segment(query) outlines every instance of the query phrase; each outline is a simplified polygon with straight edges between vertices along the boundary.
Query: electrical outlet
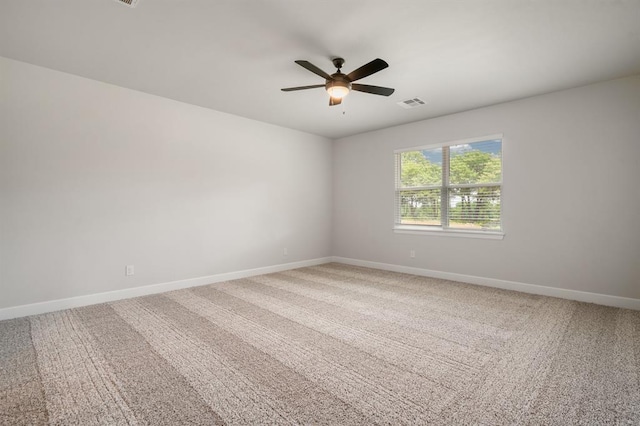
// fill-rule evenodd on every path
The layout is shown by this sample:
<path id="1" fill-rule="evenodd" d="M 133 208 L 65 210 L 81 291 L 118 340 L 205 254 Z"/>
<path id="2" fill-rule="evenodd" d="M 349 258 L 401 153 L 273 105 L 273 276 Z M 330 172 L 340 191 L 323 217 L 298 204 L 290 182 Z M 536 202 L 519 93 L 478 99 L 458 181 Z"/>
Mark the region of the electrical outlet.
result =
<path id="1" fill-rule="evenodd" d="M 289 249 L 285 248 L 283 250 L 283 255 L 286 256 L 288 255 L 288 250 Z"/>
<path id="2" fill-rule="evenodd" d="M 134 265 L 126 265 L 125 270 L 125 276 L 130 276 L 134 275 Z"/>
<path id="3" fill-rule="evenodd" d="M 415 258 L 416 255 L 415 250 L 410 250 L 410 258 Z"/>

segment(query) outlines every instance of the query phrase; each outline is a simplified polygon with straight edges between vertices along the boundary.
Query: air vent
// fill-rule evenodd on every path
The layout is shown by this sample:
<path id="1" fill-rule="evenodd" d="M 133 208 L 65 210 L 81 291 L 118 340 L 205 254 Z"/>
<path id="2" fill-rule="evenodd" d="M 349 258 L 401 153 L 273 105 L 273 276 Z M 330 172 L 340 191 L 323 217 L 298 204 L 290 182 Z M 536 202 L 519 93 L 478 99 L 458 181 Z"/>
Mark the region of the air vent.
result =
<path id="1" fill-rule="evenodd" d="M 119 3 L 127 6 L 133 8 L 136 6 L 139 0 L 114 0 Z"/>
<path id="2" fill-rule="evenodd" d="M 415 98 L 410 99 L 396 103 L 400 106 L 406 109 L 410 109 L 419 107 L 425 105 L 426 103 L 425 101 L 419 98 L 415 97 Z"/>

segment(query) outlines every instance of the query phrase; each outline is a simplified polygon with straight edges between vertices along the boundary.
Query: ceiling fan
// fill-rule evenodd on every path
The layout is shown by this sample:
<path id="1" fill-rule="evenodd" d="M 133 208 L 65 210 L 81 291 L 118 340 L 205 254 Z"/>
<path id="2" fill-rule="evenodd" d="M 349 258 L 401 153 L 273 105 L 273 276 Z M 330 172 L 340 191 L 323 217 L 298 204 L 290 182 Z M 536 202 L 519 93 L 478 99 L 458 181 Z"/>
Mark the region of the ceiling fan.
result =
<path id="1" fill-rule="evenodd" d="M 321 84 L 286 88 L 280 89 L 283 91 L 294 91 L 325 87 L 330 96 L 329 106 L 339 105 L 342 101 L 342 98 L 349 94 L 350 90 L 385 96 L 390 96 L 395 90 L 391 88 L 353 83 L 353 82 L 383 70 L 389 66 L 384 60 L 378 58 L 345 75 L 340 71 L 345 61 L 343 58 L 335 58 L 331 60 L 338 71 L 331 76 L 316 66 L 305 60 L 297 60 L 294 62 L 326 80 L 325 84 Z"/>

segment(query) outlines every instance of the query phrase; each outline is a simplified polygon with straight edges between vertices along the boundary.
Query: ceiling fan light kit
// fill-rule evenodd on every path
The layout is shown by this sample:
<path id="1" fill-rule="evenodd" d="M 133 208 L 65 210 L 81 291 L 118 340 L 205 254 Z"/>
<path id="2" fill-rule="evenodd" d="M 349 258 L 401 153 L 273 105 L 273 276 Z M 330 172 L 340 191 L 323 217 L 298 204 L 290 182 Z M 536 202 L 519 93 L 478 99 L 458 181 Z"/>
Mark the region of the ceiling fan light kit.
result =
<path id="1" fill-rule="evenodd" d="M 349 94 L 351 87 L 351 83 L 345 80 L 344 81 L 340 80 L 332 80 L 334 81 L 327 82 L 325 87 L 327 91 L 330 96 L 336 98 L 340 98 L 340 99 Z"/>
<path id="2" fill-rule="evenodd" d="M 329 106 L 339 105 L 342 99 L 349 94 L 351 90 L 356 91 L 384 96 L 390 96 L 394 91 L 394 89 L 385 87 L 357 84 L 352 84 L 352 82 L 363 78 L 378 72 L 388 67 L 387 63 L 381 59 L 376 59 L 346 75 L 341 72 L 341 68 L 345 61 L 341 58 L 334 58 L 332 61 L 337 70 L 334 74 L 330 75 L 314 65 L 307 61 L 301 60 L 295 60 L 297 64 L 325 79 L 325 85 L 320 84 L 308 86 L 302 86 L 280 89 L 283 91 L 293 91 L 324 87 L 330 96 Z"/>

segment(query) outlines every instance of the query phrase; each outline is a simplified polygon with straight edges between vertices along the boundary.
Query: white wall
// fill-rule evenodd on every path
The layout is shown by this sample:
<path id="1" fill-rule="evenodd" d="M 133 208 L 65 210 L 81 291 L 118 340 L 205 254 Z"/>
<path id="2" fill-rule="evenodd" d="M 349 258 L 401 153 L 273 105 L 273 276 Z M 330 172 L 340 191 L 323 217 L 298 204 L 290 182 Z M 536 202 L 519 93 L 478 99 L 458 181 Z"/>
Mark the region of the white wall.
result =
<path id="1" fill-rule="evenodd" d="M 333 255 L 343 257 L 495 279 L 631 298 L 640 298 L 640 77 L 631 77 L 517 101 L 341 139 L 334 142 Z M 486 135 L 504 133 L 503 225 L 507 236 L 502 240 L 492 240 L 397 234 L 392 233 L 394 193 L 394 149 Z M 409 259 L 410 249 L 416 250 L 416 259 Z"/>
<path id="2" fill-rule="evenodd" d="M 0 308 L 222 273 L 322 257 L 330 255 L 331 217 L 331 140 L 262 123 L 2 58 L 0 60 Z M 123 276 L 126 264 L 136 265 L 134 277 Z M 283 248 L 287 247 L 290 255 L 283 257 Z"/>

